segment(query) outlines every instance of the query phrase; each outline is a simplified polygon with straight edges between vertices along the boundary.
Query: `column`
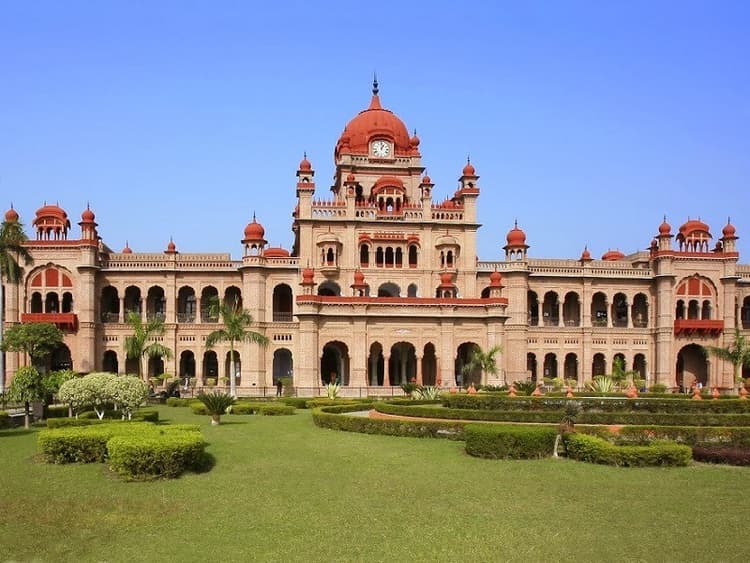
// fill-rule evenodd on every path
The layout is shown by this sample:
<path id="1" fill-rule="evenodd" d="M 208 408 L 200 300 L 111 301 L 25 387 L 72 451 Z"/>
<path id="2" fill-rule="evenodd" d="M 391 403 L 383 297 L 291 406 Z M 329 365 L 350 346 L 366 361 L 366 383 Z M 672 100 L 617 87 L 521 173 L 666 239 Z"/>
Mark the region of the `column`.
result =
<path id="1" fill-rule="evenodd" d="M 391 380 L 390 365 L 390 355 L 384 354 L 384 365 L 383 382 L 383 386 L 387 386 L 391 383 L 390 378 Z"/>
<path id="2" fill-rule="evenodd" d="M 124 296 L 119 298 L 119 307 L 118 322 L 122 324 L 126 321 L 125 304 L 125 300 Z"/>
<path id="3" fill-rule="evenodd" d="M 416 356 L 416 383 L 421 386 L 423 383 L 422 364 L 423 358 L 422 356 Z"/>

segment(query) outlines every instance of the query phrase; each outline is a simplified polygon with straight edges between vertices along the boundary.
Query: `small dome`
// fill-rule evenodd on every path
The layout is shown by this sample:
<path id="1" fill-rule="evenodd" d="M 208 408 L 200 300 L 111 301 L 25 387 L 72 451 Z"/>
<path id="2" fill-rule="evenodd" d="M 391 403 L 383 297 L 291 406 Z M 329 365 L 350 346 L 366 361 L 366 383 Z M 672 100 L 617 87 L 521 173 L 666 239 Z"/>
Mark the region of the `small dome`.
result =
<path id="1" fill-rule="evenodd" d="M 703 231 L 708 233 L 710 229 L 707 224 L 699 220 L 690 220 L 690 218 L 687 222 L 680 226 L 679 231 L 682 234 L 687 235 L 695 231 Z"/>
<path id="2" fill-rule="evenodd" d="M 490 286 L 495 287 L 501 286 L 502 275 L 497 271 L 493 271 L 490 275 Z"/>
<path id="3" fill-rule="evenodd" d="M 252 222 L 248 224 L 244 230 L 244 235 L 246 240 L 263 240 L 265 234 L 265 230 L 261 224 L 257 222 L 254 215 Z"/>
<path id="4" fill-rule="evenodd" d="M 610 250 L 604 254 L 601 259 L 605 261 L 617 261 L 621 260 L 626 256 L 618 250 Z"/>
<path id="5" fill-rule="evenodd" d="M 410 146 L 416 149 L 419 146 L 420 142 L 420 140 L 415 131 L 413 136 L 410 139 Z"/>
<path id="6" fill-rule="evenodd" d="M 589 251 L 587 247 L 585 247 L 582 253 L 580 260 L 583 261 L 589 261 L 592 259 Z"/>
<path id="7" fill-rule="evenodd" d="M 131 248 L 129 246 L 127 241 L 126 240 L 126 244 L 121 253 L 126 254 L 132 254 L 133 252 Z"/>
<path id="8" fill-rule="evenodd" d="M 5 221 L 9 223 L 17 222 L 19 218 L 18 214 L 12 206 L 11 207 L 5 214 Z"/>
<path id="9" fill-rule="evenodd" d="M 303 269 L 302 274 L 302 284 L 306 285 L 310 285 L 314 283 L 314 270 L 310 267 Z"/>
<path id="10" fill-rule="evenodd" d="M 355 181 L 355 176 L 353 173 L 349 173 L 346 178 L 346 182 L 349 183 L 354 183 Z"/>
<path id="11" fill-rule="evenodd" d="M 299 164 L 299 171 L 301 171 L 308 172 L 312 170 L 311 162 L 307 159 L 306 154 L 305 154 Z"/>
<path id="12" fill-rule="evenodd" d="M 425 175 L 422 179 L 422 184 L 428 185 L 426 184 L 431 184 L 431 178 L 427 175 Z"/>
<path id="13" fill-rule="evenodd" d="M 725 238 L 734 238 L 736 235 L 736 230 L 734 226 L 732 225 L 730 221 L 728 221 L 727 225 L 723 228 L 722 233 Z"/>
<path id="14" fill-rule="evenodd" d="M 289 251 L 281 247 L 270 247 L 265 249 L 262 253 L 264 257 L 271 258 L 280 258 L 289 257 L 290 255 Z"/>
<path id="15" fill-rule="evenodd" d="M 364 273 L 360 270 L 356 270 L 354 274 L 354 284 L 357 285 L 363 285 L 364 283 L 365 277 Z"/>
<path id="16" fill-rule="evenodd" d="M 671 233 L 671 225 L 666 221 L 666 217 L 665 217 L 662 223 L 659 227 L 659 234 L 662 235 L 670 235 Z"/>
<path id="17" fill-rule="evenodd" d="M 176 253 L 176 246 L 172 239 L 170 237 L 170 240 L 167 246 L 167 248 L 166 252 L 171 254 Z"/>
<path id="18" fill-rule="evenodd" d="M 452 273 L 450 272 L 444 272 L 440 274 L 440 276 L 441 286 L 452 285 L 453 277 Z"/>
<path id="19" fill-rule="evenodd" d="M 95 218 L 95 215 L 88 206 L 87 207 L 83 212 L 81 215 L 82 222 L 88 222 L 86 223 L 94 222 Z"/>
<path id="20" fill-rule="evenodd" d="M 509 231 L 506 238 L 507 246 L 526 246 L 526 236 L 524 231 L 518 228 L 517 223 L 513 226 L 515 227 Z"/>
<path id="21" fill-rule="evenodd" d="M 462 173 L 463 171 L 463 176 L 475 176 L 475 169 L 473 165 L 471 164 L 470 160 L 467 159 L 467 163 L 464 167 Z"/>

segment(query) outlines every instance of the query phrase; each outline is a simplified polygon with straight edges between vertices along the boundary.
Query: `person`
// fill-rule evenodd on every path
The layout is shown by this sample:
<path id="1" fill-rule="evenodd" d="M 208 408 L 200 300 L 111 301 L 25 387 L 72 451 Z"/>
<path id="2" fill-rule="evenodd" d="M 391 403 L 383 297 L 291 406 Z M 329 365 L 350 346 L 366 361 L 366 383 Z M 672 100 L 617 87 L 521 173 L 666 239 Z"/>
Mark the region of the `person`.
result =
<path id="1" fill-rule="evenodd" d="M 283 386 L 282 382 L 280 378 L 277 378 L 276 383 L 276 396 L 278 397 L 282 396 L 282 392 Z"/>

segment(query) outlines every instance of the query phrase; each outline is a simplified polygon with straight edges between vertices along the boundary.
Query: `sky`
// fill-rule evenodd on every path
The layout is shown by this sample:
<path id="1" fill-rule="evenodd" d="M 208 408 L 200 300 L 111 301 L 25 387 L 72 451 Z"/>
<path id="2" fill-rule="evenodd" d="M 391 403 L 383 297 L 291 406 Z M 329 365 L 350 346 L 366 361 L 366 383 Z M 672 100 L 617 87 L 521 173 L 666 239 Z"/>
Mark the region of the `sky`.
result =
<path id="1" fill-rule="evenodd" d="M 578 258 L 586 244 L 595 258 L 612 248 L 628 253 L 647 248 L 665 214 L 675 230 L 690 217 L 707 221 L 716 240 L 729 216 L 737 229 L 740 254 L 750 252 L 750 3 L 742 1 L 497 1 L 367 2 L 133 1 L 0 1 L 0 207 L 14 206 L 30 234 L 35 211 L 46 202 L 60 204 L 76 223 L 89 203 L 105 243 L 118 252 L 127 242 L 135 252 L 163 252 L 171 236 L 180 252 L 228 252 L 239 258 L 243 229 L 256 213 L 270 244 L 291 248 L 297 165 L 305 151 L 316 172 L 316 198 L 328 198 L 334 170 L 333 148 L 346 123 L 369 104 L 373 72 L 377 71 L 381 102 L 419 134 L 423 163 L 434 184 L 433 200 L 453 194 L 468 154 L 480 177 L 478 254 L 481 260 L 502 259 L 505 236 L 516 220 L 526 233 L 531 258 Z"/>

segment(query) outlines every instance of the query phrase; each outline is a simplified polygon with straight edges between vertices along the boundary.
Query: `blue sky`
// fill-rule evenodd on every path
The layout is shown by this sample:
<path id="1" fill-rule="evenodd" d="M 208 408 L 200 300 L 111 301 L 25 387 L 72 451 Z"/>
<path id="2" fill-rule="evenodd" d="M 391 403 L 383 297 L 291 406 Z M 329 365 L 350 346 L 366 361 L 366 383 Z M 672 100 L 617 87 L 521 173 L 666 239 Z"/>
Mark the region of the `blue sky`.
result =
<path id="1" fill-rule="evenodd" d="M 452 194 L 468 153 L 481 177 L 479 258 L 500 259 L 505 236 L 515 219 L 527 233 L 531 257 L 578 257 L 586 244 L 596 257 L 613 247 L 627 253 L 647 247 L 665 213 L 674 230 L 689 217 L 707 221 L 717 239 L 729 215 L 738 229 L 740 252 L 750 250 L 750 3 L 737 1 L 519 2 L 284 2 L 263 3 L 216 1 L 33 2 L 0 0 L 0 202 L 5 209 L 13 202 L 27 228 L 43 201 L 58 202 L 76 222 L 89 201 L 106 244 L 119 251 L 127 239 L 135 251 L 163 251 L 171 235 L 181 252 L 228 252 L 240 256 L 242 231 L 255 212 L 271 244 L 291 247 L 291 213 L 295 204 L 295 170 L 305 150 L 316 171 L 317 197 L 327 197 L 333 173 L 333 148 L 346 122 L 369 103 L 372 72 L 377 69 L 383 104 L 419 133 L 424 164 L 435 185 L 435 199 Z"/>

